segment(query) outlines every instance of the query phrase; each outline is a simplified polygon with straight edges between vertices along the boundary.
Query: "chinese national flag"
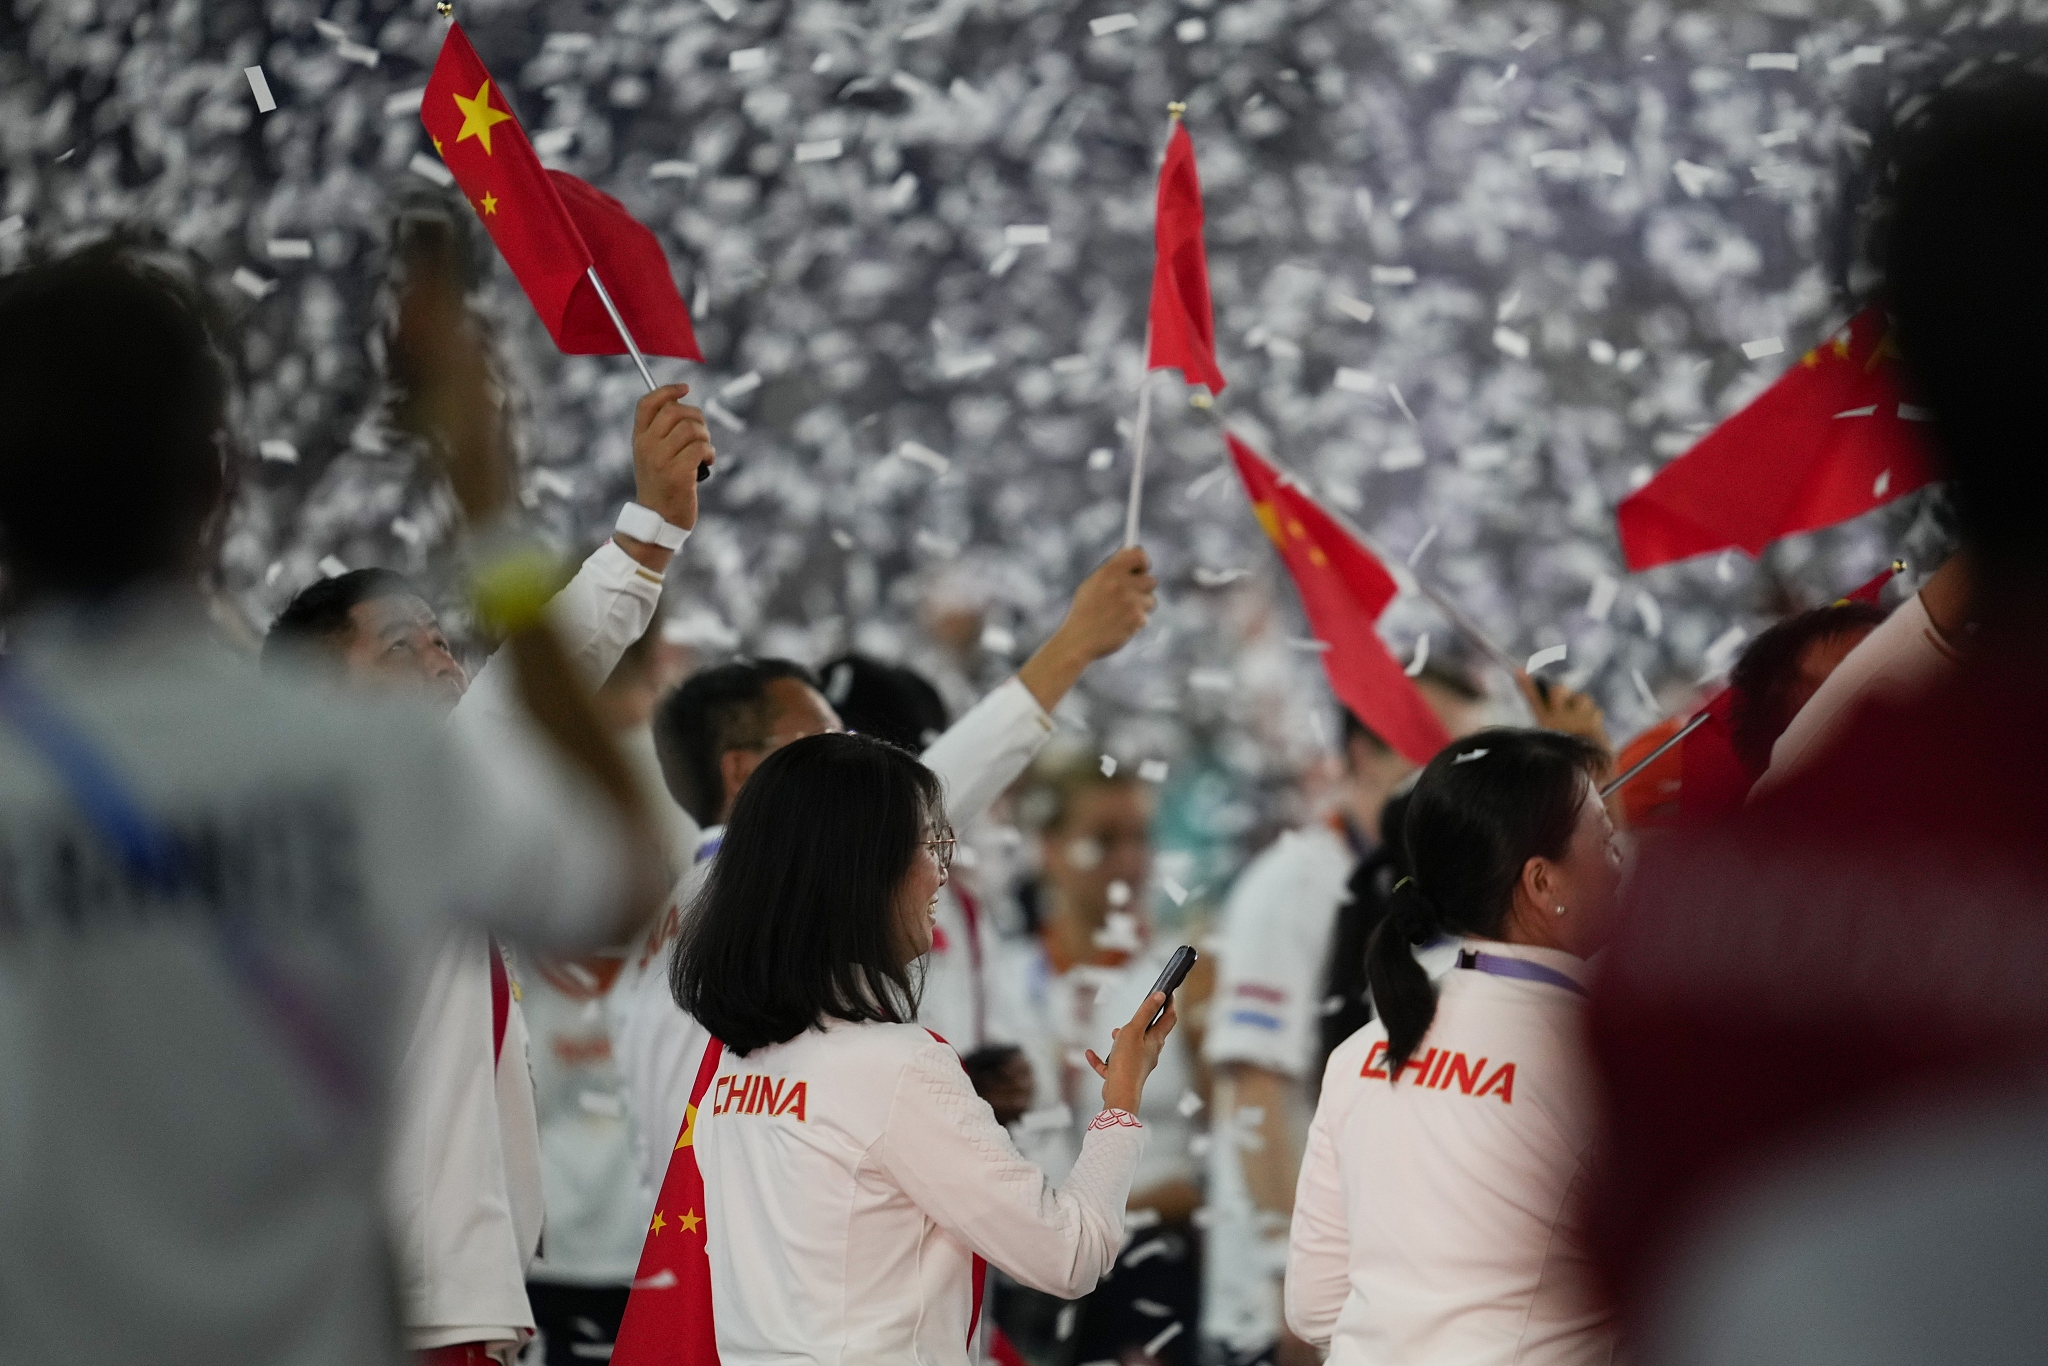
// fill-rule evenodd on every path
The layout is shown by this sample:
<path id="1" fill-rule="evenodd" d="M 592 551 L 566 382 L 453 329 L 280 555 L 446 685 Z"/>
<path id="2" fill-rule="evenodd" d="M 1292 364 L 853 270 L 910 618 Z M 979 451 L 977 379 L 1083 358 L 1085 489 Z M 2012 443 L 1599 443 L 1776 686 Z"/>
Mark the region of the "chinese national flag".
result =
<path id="1" fill-rule="evenodd" d="M 1417 764 L 1426 763 L 1451 741 L 1450 735 L 1378 635 L 1374 625 L 1398 587 L 1381 563 L 1310 498 L 1233 435 L 1226 433 L 1226 442 L 1259 521 L 1276 546 L 1293 579 L 1315 636 L 1328 647 L 1322 655 L 1326 673 L 1337 699 L 1392 748 Z"/>
<path id="2" fill-rule="evenodd" d="M 1146 369 L 1179 368 L 1188 382 L 1205 385 L 1214 394 L 1220 394 L 1226 385 L 1215 359 L 1214 325 L 1202 233 L 1204 215 L 1192 141 L 1184 125 L 1176 118 L 1158 183 L 1155 228 L 1155 267 L 1149 311 L 1149 348 Z"/>
<path id="3" fill-rule="evenodd" d="M 1755 555 L 1776 539 L 1854 518 L 1941 477 L 1901 391 L 1898 356 L 1883 312 L 1873 306 L 1856 316 L 1744 409 L 1724 422 L 1619 505 L 1617 520 L 1626 562 L 1634 571 L 1733 546 Z"/>
<path id="4" fill-rule="evenodd" d="M 423 96 L 420 116 L 442 159 L 489 232 L 559 348 L 567 354 L 621 354 L 627 350 L 588 275 L 593 266 L 643 352 L 701 361 L 689 318 L 658 240 L 614 199 L 569 174 L 545 170 L 501 92 L 459 26 L 451 25 Z"/>
<path id="5" fill-rule="evenodd" d="M 704 1184 L 693 1146 L 700 1106 L 722 1059 L 722 1044 L 714 1038 L 708 1045 L 692 1089 L 684 1123 L 667 1169 L 610 1360 L 617 1366 L 719 1366 L 713 1315 Z"/>

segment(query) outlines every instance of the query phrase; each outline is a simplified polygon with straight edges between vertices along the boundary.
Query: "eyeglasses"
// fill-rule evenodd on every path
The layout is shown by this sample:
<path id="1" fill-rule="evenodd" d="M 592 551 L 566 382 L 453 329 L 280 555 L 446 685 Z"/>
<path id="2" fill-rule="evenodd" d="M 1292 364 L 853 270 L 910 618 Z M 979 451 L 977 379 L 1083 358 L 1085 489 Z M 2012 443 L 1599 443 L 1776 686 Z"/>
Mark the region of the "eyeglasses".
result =
<path id="1" fill-rule="evenodd" d="M 930 852 L 942 875 L 948 874 L 953 861 L 957 839 L 950 831 L 948 833 L 928 839 L 923 844 Z"/>

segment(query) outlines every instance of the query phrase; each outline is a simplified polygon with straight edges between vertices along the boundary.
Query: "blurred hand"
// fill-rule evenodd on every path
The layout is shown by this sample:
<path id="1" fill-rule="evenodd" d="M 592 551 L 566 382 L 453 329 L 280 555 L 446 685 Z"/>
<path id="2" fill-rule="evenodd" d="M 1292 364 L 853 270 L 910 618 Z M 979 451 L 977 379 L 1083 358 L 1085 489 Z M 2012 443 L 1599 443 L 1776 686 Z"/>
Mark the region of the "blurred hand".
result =
<path id="1" fill-rule="evenodd" d="M 1537 727 L 1583 737 L 1611 753 L 1612 747 L 1604 727 L 1604 713 L 1589 695 L 1573 691 L 1553 682 L 1548 683 L 1547 691 L 1525 672 L 1517 670 L 1516 681 L 1529 705 Z"/>
<path id="2" fill-rule="evenodd" d="M 1104 1108 L 1122 1110 L 1134 1115 L 1139 1112 L 1144 1084 L 1156 1067 L 1165 1042 L 1177 1022 L 1177 1011 L 1163 993 L 1151 993 L 1126 1025 L 1112 1031 L 1113 1047 L 1106 1063 L 1091 1049 L 1086 1052 L 1087 1061 L 1104 1081 L 1102 1096 Z M 1166 1011 L 1148 1030 L 1146 1023 L 1164 1005 Z"/>
<path id="3" fill-rule="evenodd" d="M 1142 547 L 1130 547 L 1117 552 L 1087 577 L 1076 591 L 1067 614 L 1054 638 L 1060 638 L 1089 663 L 1118 651 L 1143 628 L 1156 605 L 1157 580 L 1151 575 L 1148 557 Z"/>
<path id="4" fill-rule="evenodd" d="M 635 500 L 659 513 L 669 524 L 686 529 L 694 528 L 698 514 L 698 466 L 715 464 L 716 454 L 702 410 L 679 401 L 690 392 L 690 385 L 678 383 L 657 389 L 640 399 L 636 409 L 633 439 L 633 459 L 636 485 Z"/>

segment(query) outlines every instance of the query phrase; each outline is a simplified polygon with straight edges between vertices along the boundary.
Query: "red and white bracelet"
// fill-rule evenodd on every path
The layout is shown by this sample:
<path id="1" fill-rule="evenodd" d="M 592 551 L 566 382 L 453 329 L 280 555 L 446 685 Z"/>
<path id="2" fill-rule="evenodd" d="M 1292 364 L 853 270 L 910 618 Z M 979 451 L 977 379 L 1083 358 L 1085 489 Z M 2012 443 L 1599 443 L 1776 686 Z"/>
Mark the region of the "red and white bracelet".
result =
<path id="1" fill-rule="evenodd" d="M 1136 1116 L 1125 1110 L 1113 1108 L 1105 1108 L 1088 1125 L 1089 1130 L 1107 1129 L 1119 1127 L 1142 1128 L 1143 1126 Z"/>

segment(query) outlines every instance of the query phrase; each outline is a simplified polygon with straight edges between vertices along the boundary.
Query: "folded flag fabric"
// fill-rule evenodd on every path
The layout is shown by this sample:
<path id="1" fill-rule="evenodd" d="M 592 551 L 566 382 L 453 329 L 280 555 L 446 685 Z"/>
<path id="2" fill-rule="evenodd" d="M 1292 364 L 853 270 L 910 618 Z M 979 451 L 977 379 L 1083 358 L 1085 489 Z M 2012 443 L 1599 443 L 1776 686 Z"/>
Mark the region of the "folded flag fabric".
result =
<path id="1" fill-rule="evenodd" d="M 1326 673 L 1337 699 L 1392 748 L 1417 764 L 1426 763 L 1451 741 L 1449 733 L 1377 633 L 1375 622 L 1399 591 L 1395 580 L 1377 559 L 1301 489 L 1232 434 L 1225 433 L 1227 445 L 1258 520 L 1278 550 L 1295 583 L 1320 651 Z"/>
<path id="2" fill-rule="evenodd" d="M 1865 310 L 1793 366 L 1783 377 L 1621 503 L 1616 518 L 1626 562 L 1633 571 L 1730 547 L 1756 555 L 1774 540 L 1855 518 L 1941 477 L 1922 432 L 1924 415 L 1904 396 L 1899 358 L 1884 311 L 1875 307 Z"/>
<path id="3" fill-rule="evenodd" d="M 1155 266 L 1149 312 L 1148 369 L 1179 368 L 1188 382 L 1205 385 L 1214 394 L 1220 394 L 1226 385 L 1215 358 L 1214 323 L 1203 239 L 1204 214 L 1193 145 L 1184 124 L 1176 116 L 1158 183 L 1155 228 Z"/>
<path id="4" fill-rule="evenodd" d="M 619 354 L 628 350 L 588 274 L 594 268 L 643 352 L 702 361 L 690 320 L 658 240 L 614 199 L 572 176 L 544 168 L 504 97 L 459 25 L 451 25 L 430 77 L 421 106 L 421 118 L 441 158 L 478 215 L 560 349 L 569 354 Z"/>

